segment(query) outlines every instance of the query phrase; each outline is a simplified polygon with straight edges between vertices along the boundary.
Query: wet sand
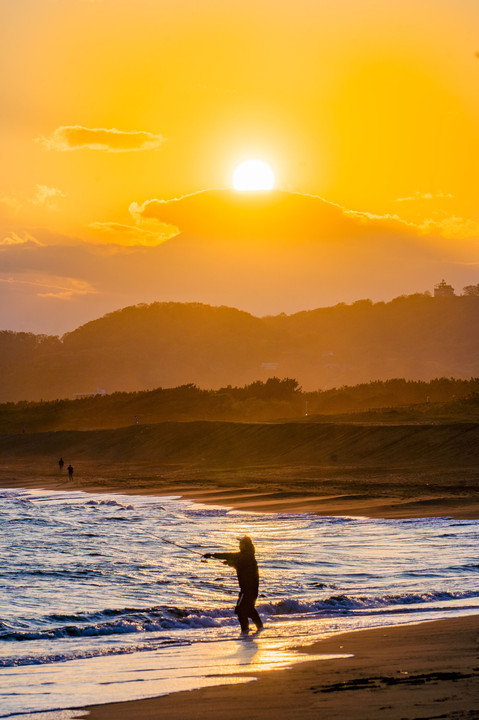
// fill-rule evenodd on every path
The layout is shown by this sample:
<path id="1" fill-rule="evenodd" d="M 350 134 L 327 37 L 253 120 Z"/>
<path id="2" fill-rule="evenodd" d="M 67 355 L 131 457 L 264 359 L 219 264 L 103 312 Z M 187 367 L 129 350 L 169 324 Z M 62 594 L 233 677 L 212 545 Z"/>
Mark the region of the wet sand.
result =
<path id="1" fill-rule="evenodd" d="M 479 518 L 479 469 L 446 467 L 434 469 L 340 467 L 336 468 L 302 465 L 251 466 L 239 468 L 211 468 L 180 464 L 164 465 L 121 462 L 111 464 L 85 461 L 74 462 L 74 477 L 70 481 L 64 467 L 61 473 L 55 461 L 38 458 L 35 462 L 5 461 L 0 468 L 0 487 L 9 488 L 19 487 L 94 492 L 112 492 L 136 495 L 179 496 L 204 503 L 234 507 L 241 510 L 268 512 L 312 512 L 324 515 L 342 515 L 392 518 L 450 516 L 460 519 Z"/>
<path id="2" fill-rule="evenodd" d="M 259 673 L 255 682 L 239 685 L 213 687 L 146 700 L 90 707 L 89 720 L 158 720 L 163 718 L 170 720 L 269 720 L 300 718 L 304 720 L 384 720 L 475 720 L 479 718 L 479 615 L 412 625 L 355 632 L 336 636 L 310 647 L 311 653 L 319 654 L 346 653 L 354 657 L 305 662 L 288 669 Z"/>

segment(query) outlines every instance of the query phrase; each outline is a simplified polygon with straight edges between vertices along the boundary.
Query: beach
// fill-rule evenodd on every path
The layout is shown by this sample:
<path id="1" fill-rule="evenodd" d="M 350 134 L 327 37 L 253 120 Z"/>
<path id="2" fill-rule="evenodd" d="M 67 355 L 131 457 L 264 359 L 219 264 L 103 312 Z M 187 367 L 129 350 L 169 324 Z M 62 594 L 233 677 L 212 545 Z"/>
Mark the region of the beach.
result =
<path id="1" fill-rule="evenodd" d="M 380 465 L 371 461 L 340 463 L 330 461 L 335 447 L 326 448 L 327 460 L 319 463 L 314 455 L 303 453 L 304 462 L 271 462 L 273 451 L 240 466 L 230 463 L 192 462 L 179 454 L 150 463 L 128 455 L 124 445 L 108 446 L 109 434 L 96 433 L 93 448 L 80 433 L 68 433 L 67 441 L 76 453 L 74 479 L 58 471 L 56 455 L 64 454 L 65 437 L 48 433 L 45 452 L 37 452 L 43 437 L 15 438 L 0 473 L 0 487 L 95 493 L 120 493 L 129 496 L 173 496 L 210 506 L 264 513 L 316 513 L 321 516 L 403 519 L 448 517 L 462 520 L 479 518 L 479 494 L 477 490 L 476 450 L 472 446 L 468 457 L 458 461 L 458 453 L 443 451 L 443 462 L 425 462 L 412 447 L 402 452 L 395 447 L 395 462 L 389 462 L 386 452 Z M 469 615 L 418 623 L 406 618 L 403 624 L 340 634 L 317 642 L 306 650 L 310 655 L 347 655 L 352 657 L 299 662 L 286 669 L 249 672 L 244 666 L 236 673 L 255 681 L 209 687 L 154 698 L 87 707 L 93 720 L 168 718 L 177 719 L 202 718 L 242 720 L 248 718 L 354 718 L 358 720 L 421 720 L 443 718 L 458 720 L 479 718 L 479 668 L 478 645 L 479 616 L 474 608 Z M 126 439 L 133 438 L 137 428 L 126 431 Z M 31 449 L 20 457 L 27 443 Z"/>

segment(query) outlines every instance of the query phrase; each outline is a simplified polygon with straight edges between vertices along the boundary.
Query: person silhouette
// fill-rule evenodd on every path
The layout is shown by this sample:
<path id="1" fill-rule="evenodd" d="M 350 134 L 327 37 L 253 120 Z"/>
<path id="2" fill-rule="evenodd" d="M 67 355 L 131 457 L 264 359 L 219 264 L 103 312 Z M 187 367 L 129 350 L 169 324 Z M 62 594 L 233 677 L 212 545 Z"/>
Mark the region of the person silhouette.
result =
<path id="1" fill-rule="evenodd" d="M 64 461 L 62 457 L 61 457 L 58 462 L 59 467 L 60 471 L 62 471 L 64 466 Z"/>
<path id="2" fill-rule="evenodd" d="M 71 464 L 69 464 L 67 469 L 68 471 L 69 479 L 72 479 L 73 477 L 74 468 L 73 468 Z"/>
<path id="3" fill-rule="evenodd" d="M 207 559 L 211 558 L 223 560 L 228 565 L 236 569 L 240 590 L 235 609 L 241 628 L 243 634 L 249 633 L 249 619 L 252 619 L 258 631 L 264 626 L 255 605 L 258 596 L 259 578 L 259 574 L 257 562 L 255 556 L 255 548 L 249 535 L 240 538 L 239 545 L 240 551 L 235 553 L 207 553 L 202 556 Z"/>

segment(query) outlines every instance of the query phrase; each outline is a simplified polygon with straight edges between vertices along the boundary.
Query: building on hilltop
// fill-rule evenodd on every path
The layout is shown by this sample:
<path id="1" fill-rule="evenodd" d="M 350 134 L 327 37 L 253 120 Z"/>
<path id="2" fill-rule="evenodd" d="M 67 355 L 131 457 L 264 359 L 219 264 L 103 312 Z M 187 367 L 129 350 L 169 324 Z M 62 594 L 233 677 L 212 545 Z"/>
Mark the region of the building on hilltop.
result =
<path id="1" fill-rule="evenodd" d="M 450 285 L 446 283 L 444 279 L 442 281 L 434 286 L 434 297 L 450 297 L 455 295 L 454 288 Z"/>

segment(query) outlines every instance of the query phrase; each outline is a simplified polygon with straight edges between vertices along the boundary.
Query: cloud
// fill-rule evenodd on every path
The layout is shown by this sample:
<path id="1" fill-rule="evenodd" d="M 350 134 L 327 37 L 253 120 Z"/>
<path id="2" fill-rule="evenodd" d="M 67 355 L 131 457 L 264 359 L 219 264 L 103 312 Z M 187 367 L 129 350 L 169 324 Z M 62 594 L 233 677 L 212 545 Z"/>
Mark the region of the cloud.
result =
<path id="1" fill-rule="evenodd" d="M 86 281 L 74 278 L 61 277 L 41 275 L 31 275 L 27 274 L 21 278 L 12 276 L 0 276 L 0 283 L 12 285 L 28 286 L 36 291 L 36 297 L 48 298 L 63 299 L 69 300 L 76 296 L 80 295 L 95 294 L 97 291 Z"/>
<path id="2" fill-rule="evenodd" d="M 67 151 L 85 149 L 99 150 L 109 152 L 133 152 L 147 150 L 157 150 L 166 140 L 162 135 L 150 133 L 145 131 L 121 131 L 115 128 L 108 129 L 102 128 L 87 128 L 80 126 L 61 126 L 54 131 L 51 136 L 37 138 L 37 142 L 41 143 L 46 150 Z"/>
<path id="3" fill-rule="evenodd" d="M 96 294 L 97 292 L 88 282 L 76 279 L 61 278 L 62 283 L 69 281 L 70 285 L 65 286 L 64 284 L 50 286 L 45 292 L 37 292 L 38 297 L 59 299 L 66 300 L 71 300 L 73 297 L 85 295 Z"/>
<path id="4" fill-rule="evenodd" d="M 24 247 L 41 247 L 42 243 L 29 233 L 25 232 L 21 235 L 18 234 L 12 231 L 11 231 L 2 239 L 0 239 L 0 247 L 5 247 L 18 246 L 20 245 Z"/>
<path id="5" fill-rule="evenodd" d="M 65 193 L 57 188 L 51 187 L 44 185 L 36 184 L 36 193 L 32 201 L 34 205 L 43 207 L 49 210 L 55 211 L 58 210 L 57 199 L 66 197 Z"/>
<path id="6" fill-rule="evenodd" d="M 57 201 L 62 198 L 66 198 L 66 194 L 60 189 L 41 184 L 37 184 L 33 196 L 23 197 L 22 201 L 13 195 L 5 196 L 0 199 L 0 208 L 4 216 L 10 215 L 11 217 L 18 216 L 21 210 L 26 208 L 31 205 L 43 208 L 50 211 L 54 211 L 58 210 Z"/>
<path id="7" fill-rule="evenodd" d="M 22 203 L 13 195 L 7 195 L 9 196 L 4 196 L 0 198 L 0 205 L 10 213 L 14 215 L 17 215 L 22 207 Z"/>
<path id="8" fill-rule="evenodd" d="M 109 236 L 106 241 L 110 243 L 113 239 L 114 244 L 125 246 L 135 246 L 154 247 L 179 234 L 179 228 L 163 223 L 158 223 L 155 230 L 151 230 L 134 226 L 112 222 L 92 222 L 89 227 Z M 98 235 L 94 238 L 98 242 L 102 242 Z"/>
<path id="9" fill-rule="evenodd" d="M 426 219 L 418 226 L 424 233 L 431 234 L 440 234 L 442 237 L 450 239 L 461 239 L 465 240 L 473 238 L 479 238 L 479 222 L 475 220 L 454 216 L 449 217 Z"/>
<path id="10" fill-rule="evenodd" d="M 394 215 L 381 216 L 349 210 L 316 196 L 279 191 L 252 193 L 223 190 L 208 190 L 169 200 L 150 199 L 142 203 L 133 202 L 129 209 L 132 216 L 138 223 L 155 220 L 175 226 L 185 233 L 213 237 L 253 239 L 262 241 L 281 240 L 303 240 L 340 239 L 370 233 L 393 233 L 414 234 L 417 229 Z"/>
<path id="11" fill-rule="evenodd" d="M 465 240 L 479 237 L 479 221 L 452 214 L 452 204 L 442 202 L 435 205 L 430 201 L 455 199 L 455 195 L 439 191 L 434 193 L 416 191 L 413 195 L 397 198 L 396 202 L 405 204 L 405 213 L 407 206 L 414 211 L 414 225 L 421 234 L 433 235 L 448 239 Z"/>
<path id="12" fill-rule="evenodd" d="M 416 191 L 415 195 L 398 198 L 396 198 L 396 202 L 413 202 L 429 200 L 444 199 L 449 199 L 454 198 L 454 195 L 450 193 L 444 193 L 441 191 L 433 193 L 429 192 L 422 192 Z"/>

